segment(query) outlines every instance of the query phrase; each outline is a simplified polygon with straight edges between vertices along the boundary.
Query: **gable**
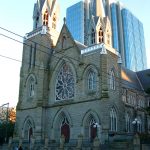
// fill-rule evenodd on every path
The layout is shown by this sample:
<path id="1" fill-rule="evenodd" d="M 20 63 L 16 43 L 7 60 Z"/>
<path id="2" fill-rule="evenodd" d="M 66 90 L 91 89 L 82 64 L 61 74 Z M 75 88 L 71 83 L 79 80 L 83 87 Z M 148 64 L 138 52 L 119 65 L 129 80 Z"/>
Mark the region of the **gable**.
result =
<path id="1" fill-rule="evenodd" d="M 80 53 L 80 51 L 70 32 L 67 27 L 65 23 L 64 24 L 61 31 L 56 45 L 55 50 L 56 52 L 60 51 L 64 51 L 74 47 L 77 49 L 78 53 Z"/>

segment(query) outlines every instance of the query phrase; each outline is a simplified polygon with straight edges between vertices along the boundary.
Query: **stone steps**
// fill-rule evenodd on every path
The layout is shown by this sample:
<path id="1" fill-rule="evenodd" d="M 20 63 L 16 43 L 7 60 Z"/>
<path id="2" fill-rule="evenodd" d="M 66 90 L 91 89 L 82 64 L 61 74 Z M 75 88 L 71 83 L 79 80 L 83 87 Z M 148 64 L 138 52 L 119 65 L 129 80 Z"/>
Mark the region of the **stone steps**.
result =
<path id="1" fill-rule="evenodd" d="M 117 141 L 114 141 L 116 142 L 112 142 L 109 147 L 110 147 L 110 150 L 128 150 L 126 149 L 130 150 L 133 150 L 133 146 L 131 142 L 127 142 L 119 141 L 121 142 Z"/>

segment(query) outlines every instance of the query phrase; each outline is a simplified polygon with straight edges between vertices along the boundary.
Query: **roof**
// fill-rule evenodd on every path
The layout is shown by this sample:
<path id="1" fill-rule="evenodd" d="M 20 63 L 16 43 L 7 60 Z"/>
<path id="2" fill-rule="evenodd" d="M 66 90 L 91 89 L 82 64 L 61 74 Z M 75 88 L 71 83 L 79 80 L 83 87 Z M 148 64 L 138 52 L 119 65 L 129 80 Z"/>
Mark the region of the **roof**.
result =
<path id="1" fill-rule="evenodd" d="M 148 91 L 146 90 L 150 89 L 150 69 L 146 69 L 148 70 L 145 70 L 137 72 L 137 75 L 145 91 Z"/>
<path id="2" fill-rule="evenodd" d="M 124 87 L 126 87 L 132 89 L 143 91 L 143 87 L 138 77 L 136 72 L 134 72 L 124 67 L 122 67 L 121 71 L 122 85 Z"/>
<path id="3" fill-rule="evenodd" d="M 84 49 L 88 46 L 86 46 L 78 41 L 74 40 L 77 46 L 80 50 Z"/>
<path id="4" fill-rule="evenodd" d="M 121 72 L 122 82 L 122 86 L 125 87 L 132 89 L 134 89 L 147 92 L 148 88 L 150 91 L 150 69 L 145 70 L 137 72 L 134 72 L 124 67 L 122 67 Z"/>

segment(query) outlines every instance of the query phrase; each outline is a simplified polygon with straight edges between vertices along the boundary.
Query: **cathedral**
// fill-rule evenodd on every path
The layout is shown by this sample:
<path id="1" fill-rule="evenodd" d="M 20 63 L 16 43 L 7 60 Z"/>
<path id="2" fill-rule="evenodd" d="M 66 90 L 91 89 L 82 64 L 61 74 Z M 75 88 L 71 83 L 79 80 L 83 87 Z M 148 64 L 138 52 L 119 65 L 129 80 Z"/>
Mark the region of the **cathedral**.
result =
<path id="1" fill-rule="evenodd" d="M 120 138 L 122 134 L 127 136 L 136 131 L 140 133 L 145 132 L 150 126 L 150 118 L 145 119 L 146 115 L 144 109 L 147 105 L 148 98 L 147 98 L 144 87 L 142 84 L 143 75 L 139 72 L 134 72 L 122 67 L 121 56 L 116 50 L 112 48 L 111 26 L 108 17 L 97 16 L 96 18 L 92 17 L 89 23 L 88 44 L 90 46 L 86 46 L 74 40 L 67 27 L 65 19 L 60 33 L 57 32 L 57 28 L 59 15 L 59 7 L 55 0 L 38 0 L 34 7 L 33 20 L 33 30 L 24 37 L 24 42 L 22 60 L 22 64 L 20 72 L 20 81 L 19 100 L 17 106 L 17 115 L 14 138 L 22 139 L 22 143 L 30 143 L 34 138 L 36 142 L 41 143 L 47 138 L 49 143 L 56 143 L 60 141 L 60 137 L 64 135 L 65 143 L 76 141 L 80 135 L 85 140 L 91 142 L 97 137 L 102 144 L 109 140 L 109 136 L 114 136 L 115 139 Z M 133 122 L 137 121 L 136 126 Z"/>

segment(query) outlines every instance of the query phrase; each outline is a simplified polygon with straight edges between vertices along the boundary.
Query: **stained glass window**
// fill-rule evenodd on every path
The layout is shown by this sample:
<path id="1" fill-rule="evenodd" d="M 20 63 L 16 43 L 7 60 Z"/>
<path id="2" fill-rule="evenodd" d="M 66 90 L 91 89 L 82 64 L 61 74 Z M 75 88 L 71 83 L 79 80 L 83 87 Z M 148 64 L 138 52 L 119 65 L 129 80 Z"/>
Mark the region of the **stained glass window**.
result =
<path id="1" fill-rule="evenodd" d="M 74 82 L 75 82 L 74 80 L 73 73 L 70 67 L 71 66 L 69 66 L 65 63 L 64 63 L 59 72 L 57 76 L 56 83 L 56 99 L 57 101 L 71 99 L 74 97 Z"/>

